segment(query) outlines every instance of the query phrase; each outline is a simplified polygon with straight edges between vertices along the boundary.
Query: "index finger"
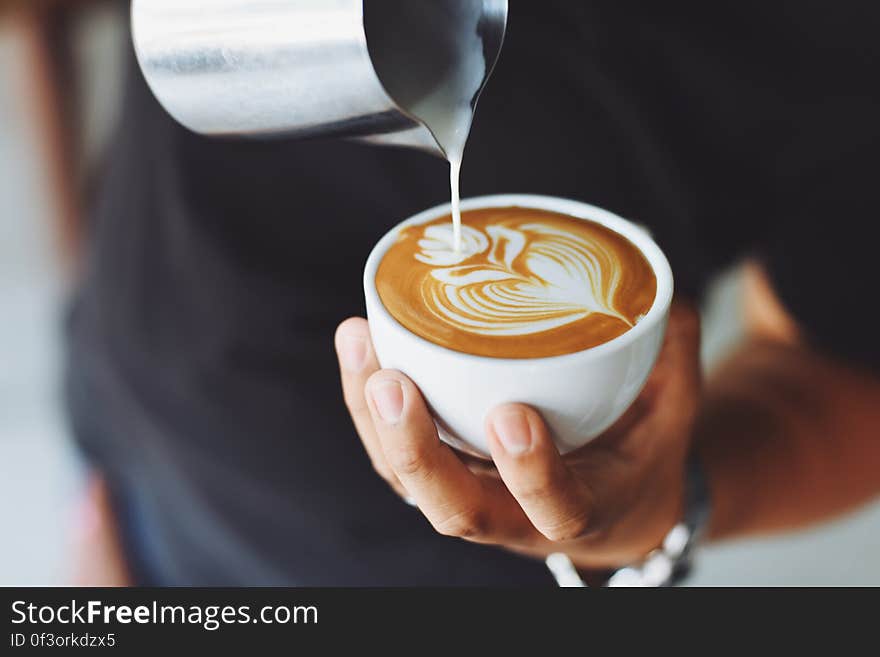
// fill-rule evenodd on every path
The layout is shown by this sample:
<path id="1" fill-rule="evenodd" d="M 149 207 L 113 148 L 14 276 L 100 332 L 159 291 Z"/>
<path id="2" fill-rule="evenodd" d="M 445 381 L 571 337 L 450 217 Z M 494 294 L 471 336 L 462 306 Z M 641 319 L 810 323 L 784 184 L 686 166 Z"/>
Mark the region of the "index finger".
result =
<path id="1" fill-rule="evenodd" d="M 449 446 L 440 441 L 431 415 L 417 387 L 399 371 L 381 370 L 370 378 L 367 386 L 368 403 L 385 456 L 394 471 L 421 510 L 438 532 L 478 542 L 510 542 L 536 536 L 535 531 L 517 504 L 498 480 L 478 477 L 458 458 Z"/>
<path id="2" fill-rule="evenodd" d="M 375 470 L 400 494 L 406 498 L 407 493 L 385 460 L 365 398 L 365 385 L 368 378 L 380 368 L 372 346 L 367 322 L 364 318 L 354 317 L 343 321 L 337 329 L 335 337 L 335 345 L 339 361 L 344 400 L 353 422 Z"/>

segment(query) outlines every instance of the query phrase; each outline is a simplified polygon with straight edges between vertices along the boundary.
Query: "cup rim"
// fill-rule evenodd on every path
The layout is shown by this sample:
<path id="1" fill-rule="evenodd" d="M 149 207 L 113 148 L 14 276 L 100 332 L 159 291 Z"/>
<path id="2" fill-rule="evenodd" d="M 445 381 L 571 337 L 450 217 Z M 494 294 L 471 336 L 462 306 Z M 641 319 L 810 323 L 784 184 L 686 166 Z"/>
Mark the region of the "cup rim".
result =
<path id="1" fill-rule="evenodd" d="M 451 212 L 451 204 L 447 202 L 429 208 L 400 222 L 388 231 L 373 248 L 366 262 L 364 276 L 364 289 L 368 299 L 389 324 L 421 344 L 425 349 L 467 360 L 491 363 L 530 365 L 577 359 L 585 362 L 624 348 L 651 330 L 666 317 L 674 291 L 673 275 L 667 258 L 646 229 L 607 210 L 576 200 L 537 194 L 494 194 L 461 200 L 461 211 L 495 208 L 518 207 L 562 213 L 577 218 L 593 221 L 623 236 L 636 246 L 649 262 L 655 275 L 657 286 L 654 302 L 649 310 L 637 324 L 622 334 L 606 342 L 583 350 L 551 356 L 516 358 L 476 355 L 442 346 L 418 335 L 401 324 L 386 308 L 376 288 L 375 277 L 382 258 L 396 240 L 397 234 L 403 227 L 427 223 Z"/>

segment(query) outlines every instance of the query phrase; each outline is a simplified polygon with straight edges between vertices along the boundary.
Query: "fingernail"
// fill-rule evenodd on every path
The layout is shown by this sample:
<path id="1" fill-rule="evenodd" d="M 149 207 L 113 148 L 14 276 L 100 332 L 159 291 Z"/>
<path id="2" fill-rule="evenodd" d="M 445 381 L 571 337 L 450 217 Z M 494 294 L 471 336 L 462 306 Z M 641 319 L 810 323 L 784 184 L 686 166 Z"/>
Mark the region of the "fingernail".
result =
<path id="1" fill-rule="evenodd" d="M 371 386 L 371 394 L 374 405 L 381 419 L 388 424 L 393 424 L 399 421 L 403 408 L 403 395 L 402 388 L 399 382 L 393 379 L 386 380 L 377 382 Z"/>
<path id="2" fill-rule="evenodd" d="M 492 428 L 502 446 L 508 454 L 515 456 L 522 454 L 529 450 L 532 441 L 531 436 L 531 430 L 526 415 L 520 411 L 508 411 L 492 418 Z"/>
<path id="3" fill-rule="evenodd" d="M 367 343 L 366 338 L 355 336 L 344 336 L 340 338 L 339 349 L 340 360 L 344 369 L 349 372 L 353 373 L 357 373 L 361 371 L 365 365 L 367 354 Z"/>

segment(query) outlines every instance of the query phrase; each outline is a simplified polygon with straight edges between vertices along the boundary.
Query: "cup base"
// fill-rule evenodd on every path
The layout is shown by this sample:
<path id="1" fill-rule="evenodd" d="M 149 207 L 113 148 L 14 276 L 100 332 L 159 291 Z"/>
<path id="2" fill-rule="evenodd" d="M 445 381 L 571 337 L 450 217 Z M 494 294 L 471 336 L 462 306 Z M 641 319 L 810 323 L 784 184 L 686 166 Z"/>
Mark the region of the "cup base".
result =
<path id="1" fill-rule="evenodd" d="M 442 423 L 435 419 L 435 425 L 441 440 L 456 450 L 468 455 L 482 460 L 491 461 L 491 456 L 483 451 L 479 450 L 471 444 L 457 437 L 442 425 Z"/>

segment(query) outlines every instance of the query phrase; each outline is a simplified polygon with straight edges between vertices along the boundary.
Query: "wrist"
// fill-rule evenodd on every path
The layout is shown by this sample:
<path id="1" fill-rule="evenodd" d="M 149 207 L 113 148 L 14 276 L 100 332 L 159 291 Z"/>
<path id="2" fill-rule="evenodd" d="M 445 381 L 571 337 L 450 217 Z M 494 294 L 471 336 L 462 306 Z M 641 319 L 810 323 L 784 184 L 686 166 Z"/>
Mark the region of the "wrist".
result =
<path id="1" fill-rule="evenodd" d="M 677 520 L 648 553 L 633 563 L 616 570 L 611 570 L 585 566 L 577 566 L 567 557 L 560 554 L 551 555 L 546 562 L 562 586 L 652 587 L 672 586 L 683 580 L 690 572 L 695 548 L 704 538 L 710 514 L 710 496 L 702 463 L 696 455 L 692 455 L 685 466 L 683 490 Z"/>
<path id="2" fill-rule="evenodd" d="M 643 586 L 669 586 L 677 584 L 687 576 L 692 568 L 694 551 L 697 546 L 704 538 L 709 521 L 711 508 L 711 501 L 705 472 L 702 461 L 697 454 L 691 454 L 686 464 L 684 479 L 684 490 L 681 518 L 665 536 L 660 547 L 649 554 L 641 563 L 620 569 L 611 576 L 606 585 L 610 587 Z"/>

